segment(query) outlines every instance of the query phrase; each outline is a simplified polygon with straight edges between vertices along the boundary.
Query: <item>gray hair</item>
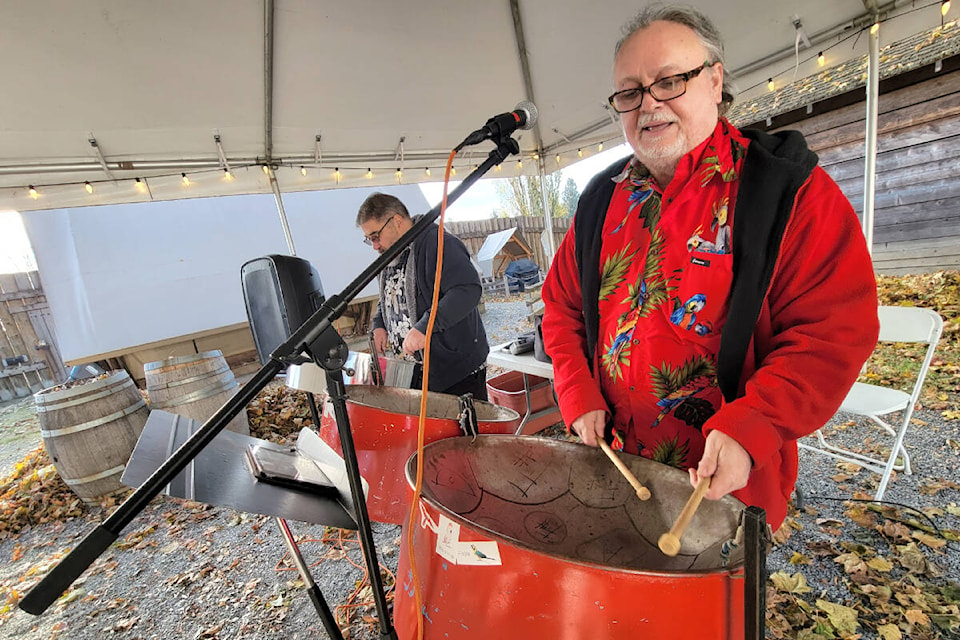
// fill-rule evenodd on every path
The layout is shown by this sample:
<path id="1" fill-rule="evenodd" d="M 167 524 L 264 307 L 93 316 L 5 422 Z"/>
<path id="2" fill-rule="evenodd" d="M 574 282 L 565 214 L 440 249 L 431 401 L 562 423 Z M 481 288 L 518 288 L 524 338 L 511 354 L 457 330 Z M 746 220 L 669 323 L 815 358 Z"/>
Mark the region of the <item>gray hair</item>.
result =
<path id="1" fill-rule="evenodd" d="M 389 215 L 399 215 L 404 218 L 410 218 L 409 212 L 401 200 L 392 195 L 376 192 L 367 197 L 361 205 L 356 218 L 356 225 L 359 226 L 372 219 L 383 222 Z"/>
<path id="2" fill-rule="evenodd" d="M 734 90 L 732 80 L 726 71 L 722 37 L 710 19 L 693 7 L 685 6 L 653 4 L 644 8 L 621 28 L 623 35 L 615 45 L 615 58 L 626 40 L 639 31 L 658 21 L 673 22 L 690 28 L 698 37 L 707 52 L 708 62 L 712 64 L 719 63 L 724 66 L 724 73 L 721 104 L 719 106 L 720 116 L 724 115 L 734 100 Z"/>

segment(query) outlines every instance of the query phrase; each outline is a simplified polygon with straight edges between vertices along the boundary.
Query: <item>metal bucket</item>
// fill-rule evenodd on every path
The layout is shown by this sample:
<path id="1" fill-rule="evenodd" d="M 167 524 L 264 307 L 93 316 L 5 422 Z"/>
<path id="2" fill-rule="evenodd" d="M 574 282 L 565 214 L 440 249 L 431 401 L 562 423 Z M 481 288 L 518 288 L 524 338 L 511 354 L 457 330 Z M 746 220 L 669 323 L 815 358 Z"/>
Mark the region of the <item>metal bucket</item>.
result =
<path id="1" fill-rule="evenodd" d="M 408 459 L 416 451 L 420 404 L 422 392 L 418 390 L 350 384 L 347 388 L 347 409 L 361 473 L 370 485 L 367 501 L 369 515 L 373 521 L 401 524 L 406 520 L 412 495 L 403 474 Z M 424 441 L 429 442 L 458 436 L 462 433 L 457 419 L 459 408 L 457 396 L 429 391 Z M 474 401 L 480 433 L 515 433 L 521 418 L 516 411 L 481 401 Z M 339 435 L 331 402 L 325 402 L 319 433 L 322 440 L 341 453 Z"/>
<path id="2" fill-rule="evenodd" d="M 644 503 L 599 449 L 551 439 L 509 436 L 445 439 L 426 446 L 419 521 L 412 534 L 422 609 L 417 613 L 407 539 L 411 532 L 404 528 L 393 613 L 401 640 L 416 638 L 416 616 L 421 615 L 425 638 L 524 638 L 528 640 L 669 638 L 673 640 L 740 639 L 744 633 L 744 579 L 742 550 L 733 543 L 743 504 L 732 497 L 702 503 L 684 535 L 680 553 L 673 558 L 662 555 L 657 546 L 658 537 L 669 530 L 692 491 L 686 472 L 635 456 L 625 455 L 621 458 L 653 495 Z M 416 456 L 407 464 L 407 480 L 414 485 Z"/>

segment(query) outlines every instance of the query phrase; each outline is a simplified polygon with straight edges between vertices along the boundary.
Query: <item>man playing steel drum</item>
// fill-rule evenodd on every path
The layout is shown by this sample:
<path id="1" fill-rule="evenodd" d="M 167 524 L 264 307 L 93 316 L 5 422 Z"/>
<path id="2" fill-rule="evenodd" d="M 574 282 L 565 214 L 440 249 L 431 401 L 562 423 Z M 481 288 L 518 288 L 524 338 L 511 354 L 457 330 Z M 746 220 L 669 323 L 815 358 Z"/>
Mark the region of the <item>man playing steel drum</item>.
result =
<path id="1" fill-rule="evenodd" d="M 560 408 L 566 424 L 589 446 L 605 436 L 628 451 L 690 471 L 691 482 L 710 476 L 709 500 L 729 494 L 766 510 L 768 522 L 778 528 L 797 477 L 797 439 L 815 431 L 833 415 L 874 347 L 878 334 L 876 286 L 871 261 L 855 212 L 796 131 L 771 134 L 735 129 L 723 116 L 733 98 L 726 79 L 721 38 L 709 20 L 694 9 L 658 6 L 645 8 L 626 27 L 614 53 L 614 92 L 609 99 L 634 153 L 595 176 L 581 197 L 575 219 L 557 254 L 543 286 L 545 345 L 553 363 Z"/>
<path id="2" fill-rule="evenodd" d="M 454 395 L 472 394 L 474 399 L 487 401 L 486 362 L 489 346 L 478 308 L 482 292 L 479 274 L 472 264 L 466 246 L 452 234 L 444 233 L 444 257 L 436 319 L 432 339 L 429 390 Z M 438 226 L 434 225 L 423 233 L 381 272 L 379 306 L 373 321 L 374 348 L 378 352 L 417 362 L 410 388 L 420 388 L 422 383 L 422 354 L 425 346 L 438 253 Z M 382 254 L 416 223 L 402 202 L 390 194 L 373 193 L 363 202 L 355 220 L 364 234 L 364 242 Z"/>

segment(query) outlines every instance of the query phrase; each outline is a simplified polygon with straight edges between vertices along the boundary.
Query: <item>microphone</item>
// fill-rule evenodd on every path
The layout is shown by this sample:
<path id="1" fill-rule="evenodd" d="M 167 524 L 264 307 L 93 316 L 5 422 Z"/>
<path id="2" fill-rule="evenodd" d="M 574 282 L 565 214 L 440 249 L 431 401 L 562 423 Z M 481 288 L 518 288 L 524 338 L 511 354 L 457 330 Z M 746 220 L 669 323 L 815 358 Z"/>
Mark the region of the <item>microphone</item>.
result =
<path id="1" fill-rule="evenodd" d="M 510 135 L 518 129 L 527 130 L 532 129 L 538 118 L 538 111 L 535 105 L 529 101 L 522 101 L 516 105 L 513 111 L 494 116 L 487 121 L 483 127 L 469 134 L 457 148 L 477 144 L 488 139 L 496 139 Z"/>

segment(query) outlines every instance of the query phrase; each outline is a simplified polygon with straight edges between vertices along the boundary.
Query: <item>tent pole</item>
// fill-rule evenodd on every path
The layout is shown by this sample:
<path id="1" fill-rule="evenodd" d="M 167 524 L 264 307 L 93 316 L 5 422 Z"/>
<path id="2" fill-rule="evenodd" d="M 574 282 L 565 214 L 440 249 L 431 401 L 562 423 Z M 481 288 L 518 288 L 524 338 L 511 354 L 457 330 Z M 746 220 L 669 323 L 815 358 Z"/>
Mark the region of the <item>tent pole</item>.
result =
<path id="1" fill-rule="evenodd" d="M 868 74 L 866 97 L 865 167 L 864 182 L 863 213 L 862 224 L 868 250 L 872 256 L 873 248 L 874 204 L 875 196 L 878 106 L 879 90 L 879 28 L 870 29 L 869 41 Z"/>
<path id="2" fill-rule="evenodd" d="M 296 255 L 294 243 L 285 212 L 282 200 L 281 192 L 273 170 L 269 169 L 268 174 L 270 183 L 274 194 L 280 220 L 291 257 Z"/>
<path id="3" fill-rule="evenodd" d="M 547 263 L 546 267 L 549 268 L 556 250 L 555 245 L 552 220 L 552 212 L 549 205 L 549 199 L 547 193 L 546 176 L 544 156 L 540 154 L 538 162 L 538 166 L 542 201 L 542 206 L 544 213 L 544 222 L 546 239 Z"/>

